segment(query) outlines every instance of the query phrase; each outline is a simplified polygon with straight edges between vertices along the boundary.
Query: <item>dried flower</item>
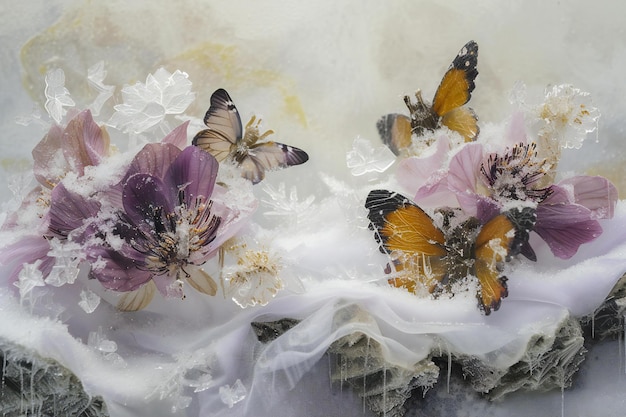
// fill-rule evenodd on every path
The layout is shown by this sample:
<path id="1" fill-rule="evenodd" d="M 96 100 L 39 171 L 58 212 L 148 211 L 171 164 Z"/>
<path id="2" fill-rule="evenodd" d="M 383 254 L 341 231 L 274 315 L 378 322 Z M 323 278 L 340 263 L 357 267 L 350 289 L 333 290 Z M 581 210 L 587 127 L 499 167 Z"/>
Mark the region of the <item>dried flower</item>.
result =
<path id="1" fill-rule="evenodd" d="M 234 247 L 233 251 L 237 259 L 237 264 L 225 268 L 224 273 L 227 284 L 225 291 L 242 308 L 258 305 L 265 305 L 285 286 L 279 275 L 282 265 L 279 257 L 271 251 L 260 249 L 249 249 L 244 245 Z"/>

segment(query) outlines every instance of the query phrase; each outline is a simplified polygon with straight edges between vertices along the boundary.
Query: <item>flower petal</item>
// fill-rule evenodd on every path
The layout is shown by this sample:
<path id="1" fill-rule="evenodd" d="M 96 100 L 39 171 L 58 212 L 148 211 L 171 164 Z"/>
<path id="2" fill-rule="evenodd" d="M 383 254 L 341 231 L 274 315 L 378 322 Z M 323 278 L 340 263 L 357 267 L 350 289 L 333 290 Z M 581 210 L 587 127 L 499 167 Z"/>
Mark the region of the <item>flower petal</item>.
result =
<path id="1" fill-rule="evenodd" d="M 123 202 L 124 210 L 128 216 L 129 221 L 134 225 L 142 229 L 147 227 L 152 231 L 158 233 L 163 232 L 163 227 L 167 227 L 169 223 L 167 216 L 174 212 L 174 208 L 177 204 L 174 200 L 176 193 L 165 185 L 160 179 L 148 174 L 135 174 L 128 179 L 124 186 L 123 193 Z"/>
<path id="2" fill-rule="evenodd" d="M 443 169 L 435 172 L 423 186 L 418 189 L 413 200 L 421 206 L 436 207 L 448 206 L 453 207 L 458 205 L 454 194 L 450 192 L 448 184 L 448 177 Z"/>
<path id="3" fill-rule="evenodd" d="M 137 268 L 133 260 L 124 256 L 116 251 L 100 247 L 88 249 L 88 259 L 93 266 L 89 276 L 98 280 L 106 289 L 123 292 L 134 291 L 151 280 L 151 273 Z"/>
<path id="4" fill-rule="evenodd" d="M 597 220 L 592 219 L 590 210 L 580 205 L 574 204 L 545 204 L 545 201 L 537 206 L 537 221 L 535 225 L 534 230 L 548 245 L 555 256 L 562 259 L 569 259 L 576 253 L 580 245 L 591 241 L 598 237 L 602 232 L 602 228 Z"/>
<path id="5" fill-rule="evenodd" d="M 164 177 L 166 171 L 179 154 L 182 151 L 174 145 L 167 143 L 152 143 L 144 146 L 135 157 L 131 163 L 127 171 L 124 182 L 131 176 L 138 173 L 147 174 L 160 178 Z"/>
<path id="6" fill-rule="evenodd" d="M 593 219 L 599 219 L 612 218 L 613 216 L 618 197 L 618 193 L 616 187 L 606 178 L 599 176 L 576 176 L 564 180 L 559 183 L 559 186 L 565 187 L 569 186 L 573 187 L 573 194 L 574 202 L 583 206 L 591 210 Z"/>
<path id="7" fill-rule="evenodd" d="M 24 264 L 31 264 L 40 259 L 42 260 L 38 267 L 44 277 L 49 275 L 55 263 L 55 259 L 46 255 L 50 250 L 50 246 L 47 239 L 38 235 L 31 235 L 23 238 L 14 243 L 0 249 L 0 265 L 12 267 L 8 276 L 8 284 L 16 282 Z"/>
<path id="8" fill-rule="evenodd" d="M 63 153 L 72 170 L 76 172 L 80 175 L 84 175 L 84 168 L 87 166 L 94 166 L 99 164 L 108 153 L 110 140 L 108 134 L 105 129 L 101 128 L 93 119 L 90 110 L 85 110 L 73 118 L 68 124 L 64 132 L 62 143 Z"/>
<path id="9" fill-rule="evenodd" d="M 452 158 L 449 165 L 448 182 L 451 190 L 459 194 L 476 193 L 478 179 L 483 158 L 483 146 L 479 143 L 468 143 L 461 148 Z"/>
<path id="10" fill-rule="evenodd" d="M 426 184 L 432 174 L 442 168 L 450 148 L 450 142 L 447 136 L 440 136 L 434 146 L 435 150 L 433 154 L 425 157 L 410 157 L 400 161 L 396 174 L 398 181 L 410 194 L 415 194 L 419 188 Z"/>
<path id="11" fill-rule="evenodd" d="M 163 138 L 162 143 L 166 143 L 171 144 L 175 146 L 180 149 L 182 149 L 186 146 L 187 142 L 187 129 L 190 121 L 187 121 L 173 129 L 170 133 Z"/>
<path id="12" fill-rule="evenodd" d="M 506 140 L 503 144 L 507 147 L 511 148 L 517 144 L 522 143 L 527 143 L 527 139 L 526 128 L 525 123 L 524 112 L 520 111 L 515 111 L 512 116 L 507 127 L 507 130 L 505 138 Z"/>
<path id="13" fill-rule="evenodd" d="M 59 183 L 53 190 L 51 196 L 51 203 L 49 213 L 49 230 L 56 236 L 65 240 L 71 232 L 82 227 L 88 219 L 94 218 L 98 213 L 101 206 L 99 202 L 94 200 L 89 200 L 82 196 L 66 189 L 63 183 Z"/>
<path id="14" fill-rule="evenodd" d="M 212 195 L 217 175 L 219 164 L 215 158 L 210 154 L 195 146 L 189 146 L 183 150 L 173 162 L 165 174 L 164 181 L 166 186 L 174 190 L 185 189 L 185 202 L 189 206 L 195 197 L 203 196 L 208 200 Z"/>
<path id="15" fill-rule="evenodd" d="M 63 155 L 62 149 L 63 129 L 57 125 L 53 125 L 41 141 L 33 148 L 32 153 L 34 161 L 34 173 L 35 177 L 40 184 L 48 188 L 51 188 L 58 183 L 69 170 L 69 166 Z"/>

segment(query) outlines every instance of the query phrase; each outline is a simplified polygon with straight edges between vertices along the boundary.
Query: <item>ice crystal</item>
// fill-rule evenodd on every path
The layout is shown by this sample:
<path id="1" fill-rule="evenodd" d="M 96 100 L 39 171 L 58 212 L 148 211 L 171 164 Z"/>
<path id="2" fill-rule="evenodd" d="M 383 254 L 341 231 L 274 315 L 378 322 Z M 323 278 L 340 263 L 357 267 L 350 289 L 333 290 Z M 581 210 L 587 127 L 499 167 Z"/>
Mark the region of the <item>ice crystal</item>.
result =
<path id="1" fill-rule="evenodd" d="M 31 264 L 25 264 L 19 274 L 18 281 L 13 284 L 19 289 L 21 299 L 23 299 L 30 294 L 34 287 L 45 286 L 45 283 L 43 279 L 43 275 L 39 268 L 39 267 L 43 260 L 39 259 Z"/>
<path id="2" fill-rule="evenodd" d="M 171 408 L 172 413 L 187 408 L 191 403 L 192 398 L 187 395 L 188 389 L 192 388 L 194 392 L 200 392 L 210 388 L 214 385 L 212 374 L 212 364 L 214 357 L 214 352 L 211 347 L 206 349 L 199 349 L 192 352 L 182 352 L 175 355 L 176 363 L 167 368 L 163 368 L 165 377 L 162 381 L 146 399 L 157 397 L 161 400 L 168 398 L 172 400 L 173 404 Z"/>
<path id="3" fill-rule="evenodd" d="M 55 264 L 46 279 L 46 283 L 53 286 L 58 287 L 68 284 L 73 284 L 79 273 L 80 254 L 82 249 L 80 245 L 76 243 L 62 242 L 57 239 L 50 239 L 50 245 L 51 249 L 47 256 L 55 258 Z"/>
<path id="4" fill-rule="evenodd" d="M 87 79 L 90 86 L 98 92 L 98 94 L 94 101 L 89 107 L 94 116 L 98 116 L 105 102 L 112 97 L 116 86 L 104 84 L 104 80 L 107 74 L 106 70 L 104 68 L 104 62 L 100 60 L 100 62 L 89 68 Z"/>
<path id="5" fill-rule="evenodd" d="M 346 162 L 351 171 L 352 175 L 359 176 L 369 173 L 378 172 L 384 172 L 395 162 L 396 158 L 392 151 L 387 146 L 382 146 L 374 148 L 369 141 L 359 137 L 354 140 L 352 150 L 348 151 L 346 157 Z"/>
<path id="6" fill-rule="evenodd" d="M 115 365 L 121 367 L 126 365 L 125 361 L 120 355 L 116 353 L 118 348 L 116 341 L 108 340 L 105 336 L 102 327 L 100 326 L 97 331 L 93 331 L 89 333 L 87 345 L 101 353 L 104 358 Z"/>
<path id="7" fill-rule="evenodd" d="M 93 312 L 99 306 L 101 299 L 98 295 L 93 292 L 89 290 L 82 290 L 80 294 L 81 301 L 78 302 L 79 305 L 85 312 L 89 314 Z"/>
<path id="8" fill-rule="evenodd" d="M 245 399 L 247 391 L 241 380 L 237 379 L 232 387 L 227 384 L 219 388 L 219 392 L 220 398 L 224 404 L 231 408 L 237 403 Z"/>
<path id="9" fill-rule="evenodd" d="M 66 107 L 71 107 L 75 106 L 75 103 L 70 96 L 69 92 L 65 87 L 65 75 L 62 69 L 57 68 L 48 72 L 45 77 L 45 92 L 46 102 L 44 106 L 52 119 L 57 123 L 61 121 L 67 112 Z"/>
<path id="10" fill-rule="evenodd" d="M 50 124 L 46 122 L 42 119 L 42 114 L 40 108 L 36 106 L 34 106 L 31 114 L 23 116 L 18 116 L 15 118 L 15 122 L 20 125 L 24 126 L 28 126 L 32 124 L 38 125 L 45 128 L 48 128 Z"/>
<path id="11" fill-rule="evenodd" d="M 264 184 L 263 189 L 270 198 L 260 200 L 271 208 L 263 214 L 269 216 L 278 216 L 291 217 L 294 221 L 298 222 L 302 220 L 312 213 L 313 209 L 312 204 L 315 200 L 315 196 L 311 195 L 302 201 L 299 200 L 296 187 L 292 186 L 288 194 L 287 193 L 285 184 L 281 182 L 277 189 L 269 184 Z"/>
<path id="12" fill-rule="evenodd" d="M 168 114 L 182 114 L 195 98 L 195 93 L 191 92 L 192 83 L 188 78 L 188 74 L 179 70 L 171 73 L 161 67 L 153 74 L 148 75 L 145 84 L 139 82 L 133 85 L 127 85 L 121 90 L 124 103 L 114 106 L 115 112 L 107 124 L 125 131 L 138 134 L 162 123 Z M 166 131 L 172 130 L 164 126 Z"/>

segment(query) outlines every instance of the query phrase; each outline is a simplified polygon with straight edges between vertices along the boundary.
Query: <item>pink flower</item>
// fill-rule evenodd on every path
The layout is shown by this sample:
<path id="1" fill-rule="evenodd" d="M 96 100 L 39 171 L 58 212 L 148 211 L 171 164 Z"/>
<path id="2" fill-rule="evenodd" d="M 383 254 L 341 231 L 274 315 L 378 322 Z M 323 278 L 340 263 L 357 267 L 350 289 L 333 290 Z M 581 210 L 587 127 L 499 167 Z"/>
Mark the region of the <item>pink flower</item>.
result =
<path id="1" fill-rule="evenodd" d="M 481 219 L 489 218 L 504 206 L 519 203 L 536 205 L 537 220 L 534 230 L 548 245 L 555 256 L 566 260 L 574 255 L 581 244 L 592 241 L 602 233 L 602 229 L 597 219 L 612 217 L 617 200 L 617 190 L 609 181 L 602 177 L 577 176 L 545 188 L 540 186 L 539 181 L 544 175 L 542 164 L 532 158 L 534 151 L 532 143 L 517 145 L 503 154 L 491 154 L 486 159 L 479 144 L 468 144 L 452 158 L 449 167 L 447 182 L 450 191 L 455 193 L 459 204 L 465 212 Z M 533 249 L 527 246 L 521 251 L 530 259 L 535 259 Z"/>
<path id="2" fill-rule="evenodd" d="M 85 167 L 98 165 L 109 154 L 109 136 L 105 129 L 95 123 L 89 110 L 85 110 L 74 117 L 65 128 L 55 125 L 51 127 L 49 131 L 35 147 L 32 152 L 34 160 L 34 173 L 38 182 L 46 188 L 52 188 L 61 181 L 68 172 L 74 172 L 79 176 L 83 176 Z"/>

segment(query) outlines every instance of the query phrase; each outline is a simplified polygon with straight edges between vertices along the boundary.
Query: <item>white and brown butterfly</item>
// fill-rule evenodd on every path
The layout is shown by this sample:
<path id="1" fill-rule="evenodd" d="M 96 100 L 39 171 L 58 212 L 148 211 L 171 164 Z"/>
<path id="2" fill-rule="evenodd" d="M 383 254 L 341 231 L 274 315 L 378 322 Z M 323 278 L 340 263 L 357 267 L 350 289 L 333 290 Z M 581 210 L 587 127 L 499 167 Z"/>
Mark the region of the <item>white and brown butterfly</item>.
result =
<path id="1" fill-rule="evenodd" d="M 204 122 L 208 129 L 202 130 L 194 137 L 192 144 L 210 153 L 220 162 L 229 160 L 236 164 L 241 170 L 242 176 L 255 184 L 263 180 L 266 171 L 274 170 L 304 163 L 309 159 L 307 153 L 298 148 L 272 141 L 260 142 L 274 132 L 269 130 L 262 134 L 258 133 L 260 121 L 253 115 L 243 131 L 239 113 L 229 94 L 223 89 L 218 89 L 211 95 L 210 106 L 204 118 Z"/>

